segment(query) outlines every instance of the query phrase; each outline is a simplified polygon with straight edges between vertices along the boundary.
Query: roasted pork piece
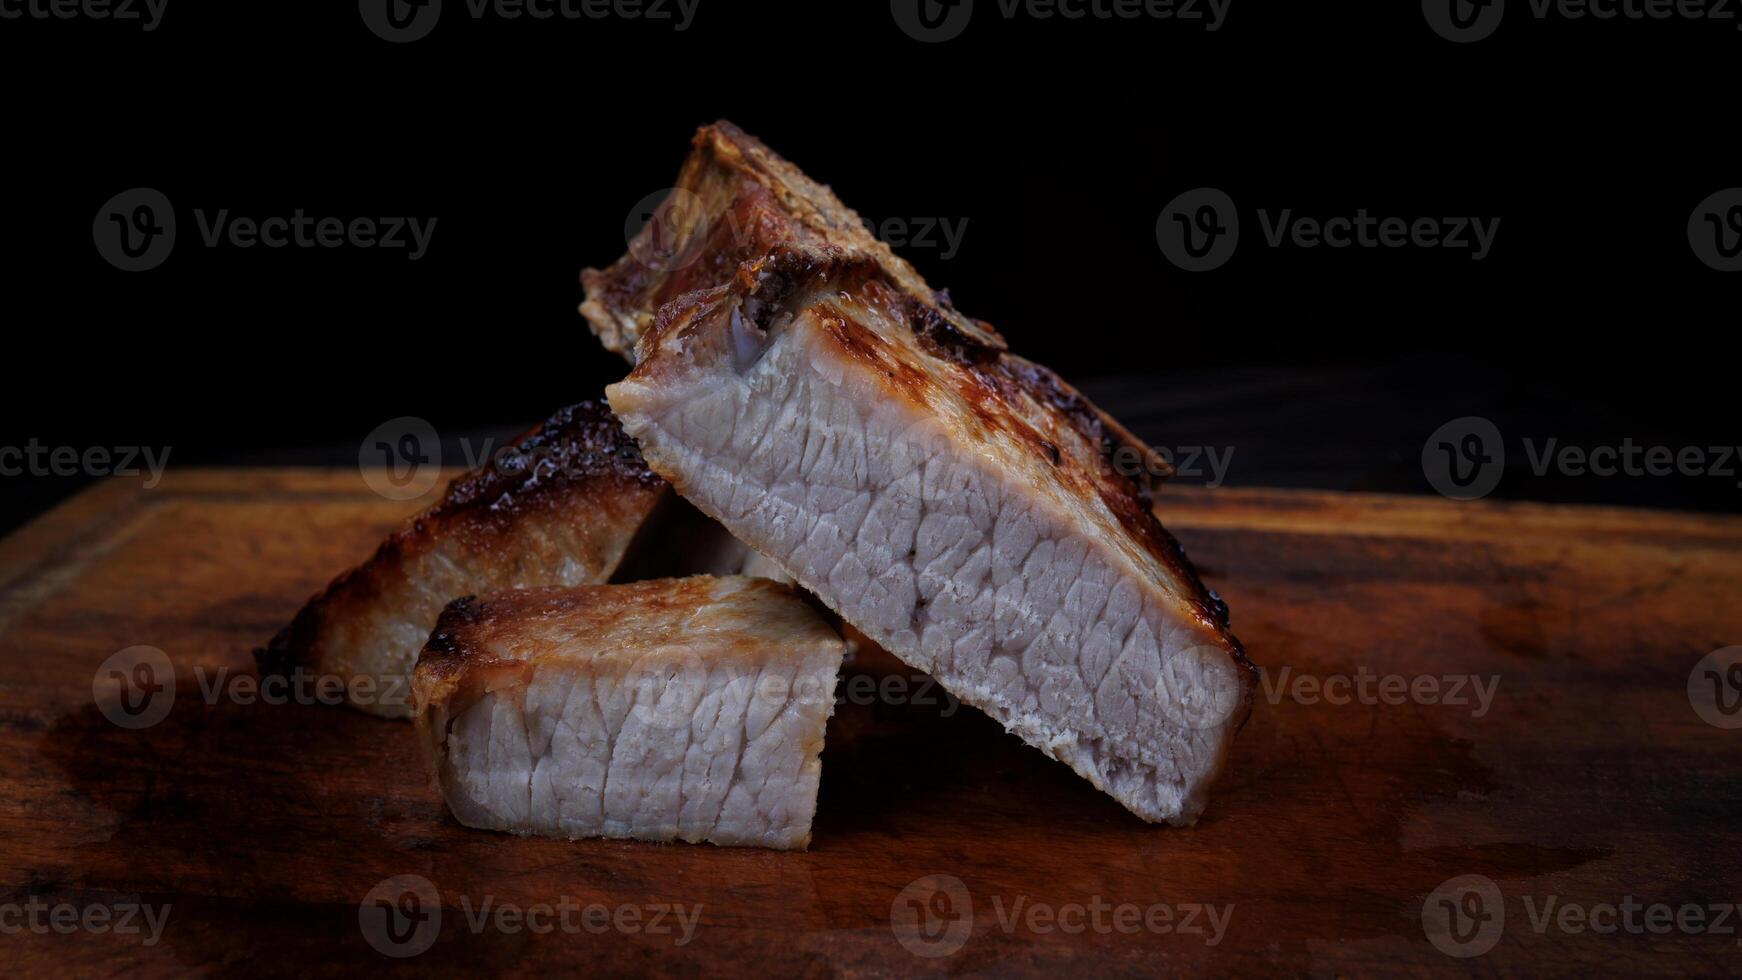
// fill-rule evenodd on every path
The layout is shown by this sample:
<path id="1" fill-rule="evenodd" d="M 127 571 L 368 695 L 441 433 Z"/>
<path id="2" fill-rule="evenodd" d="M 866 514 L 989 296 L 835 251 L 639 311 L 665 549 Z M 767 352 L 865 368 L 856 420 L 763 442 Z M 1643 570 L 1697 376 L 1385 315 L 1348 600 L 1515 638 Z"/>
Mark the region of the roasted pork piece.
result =
<path id="1" fill-rule="evenodd" d="M 390 536 L 367 562 L 341 575 L 302 609 L 292 623 L 256 654 L 262 674 L 342 682 L 346 701 L 366 712 L 390 718 L 410 718 L 409 677 L 414 663 L 444 605 L 460 596 L 520 587 L 602 583 L 628 564 L 645 576 L 701 571 L 736 571 L 745 563 L 745 547 L 672 494 L 667 484 L 647 469 L 637 449 L 603 403 L 582 403 L 563 410 L 475 472 L 454 480 L 441 501 Z"/>
<path id="2" fill-rule="evenodd" d="M 789 586 L 755 578 L 698 576 L 618 585 L 514 591 L 489 598 L 457 600 L 444 611 L 415 669 L 414 689 L 419 737 L 436 782 L 455 818 L 468 826 L 541 836 L 628 838 L 801 849 L 807 846 L 816 805 L 822 745 L 846 645 L 832 627 Z"/>
<path id="3" fill-rule="evenodd" d="M 1150 450 L 1048 370 L 1010 354 L 995 329 L 962 315 L 878 241 L 832 193 L 726 123 L 703 129 L 671 199 L 618 264 L 584 274 L 589 294 L 583 313 L 609 348 L 635 350 L 636 369 L 607 396 L 652 467 L 689 499 L 884 647 L 1078 772 L 1147 821 L 1193 822 L 1248 710 L 1257 674 L 1227 629 L 1227 613 L 1151 513 L 1150 484 L 1169 472 Z"/>

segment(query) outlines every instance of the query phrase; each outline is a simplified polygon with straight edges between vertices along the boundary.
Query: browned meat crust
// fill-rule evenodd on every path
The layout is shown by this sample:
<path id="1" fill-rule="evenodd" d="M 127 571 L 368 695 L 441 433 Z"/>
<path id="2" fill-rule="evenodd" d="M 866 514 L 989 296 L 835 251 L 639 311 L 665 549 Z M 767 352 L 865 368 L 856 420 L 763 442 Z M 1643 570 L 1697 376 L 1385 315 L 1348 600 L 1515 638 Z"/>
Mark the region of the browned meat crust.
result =
<path id="1" fill-rule="evenodd" d="M 565 579 L 602 582 L 612 574 L 647 515 L 670 489 L 648 469 L 636 446 L 603 403 L 584 402 L 562 410 L 474 472 L 454 479 L 442 499 L 385 540 L 369 560 L 339 576 L 299 612 L 292 623 L 255 654 L 262 675 L 334 675 L 346 681 L 375 672 L 368 664 L 388 655 L 378 647 L 417 635 L 410 650 L 393 652 L 407 670 L 442 605 L 461 593 L 557 583 Z M 395 705 L 372 712 L 401 718 L 409 714 L 409 706 Z"/>

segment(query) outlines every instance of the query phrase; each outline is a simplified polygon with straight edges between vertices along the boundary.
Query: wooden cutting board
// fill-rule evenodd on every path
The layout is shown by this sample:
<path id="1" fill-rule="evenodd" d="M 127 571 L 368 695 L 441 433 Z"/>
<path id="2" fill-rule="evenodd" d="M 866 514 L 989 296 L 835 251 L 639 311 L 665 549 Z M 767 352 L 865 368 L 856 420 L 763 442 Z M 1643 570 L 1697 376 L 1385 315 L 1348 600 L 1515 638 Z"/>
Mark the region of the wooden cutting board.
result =
<path id="1" fill-rule="evenodd" d="M 625 842 L 524 840 L 457 826 L 428 786 L 407 726 L 317 705 L 253 703 L 230 685 L 253 674 L 250 654 L 316 590 L 419 505 L 374 497 L 356 471 L 182 471 L 152 490 L 121 481 L 98 485 L 0 543 L 0 929 L 6 961 L 28 974 L 348 973 L 360 970 L 808 975 L 971 974 L 1585 974 L 1734 975 L 1742 971 L 1742 922 L 1715 909 L 1742 899 L 1742 731 L 1709 724 L 1738 698 L 1695 670 L 1704 656 L 1742 640 L 1742 520 L 1726 517 L 1295 492 L 1177 489 L 1158 510 L 1223 596 L 1266 684 L 1205 819 L 1193 829 L 1152 828 L 969 708 L 956 710 L 921 683 L 874 680 L 894 697 L 850 696 L 831 724 L 813 849 L 795 854 Z M 147 728 L 120 727 L 94 703 L 94 675 L 112 653 L 141 644 L 165 651 L 177 684 L 167 717 Z M 97 921 L 131 903 L 168 910 L 155 944 L 138 912 L 127 935 Z M 1706 927 L 1662 930 L 1653 906 L 1705 908 Z M 56 932 L 54 915 L 91 916 L 73 933 Z"/>

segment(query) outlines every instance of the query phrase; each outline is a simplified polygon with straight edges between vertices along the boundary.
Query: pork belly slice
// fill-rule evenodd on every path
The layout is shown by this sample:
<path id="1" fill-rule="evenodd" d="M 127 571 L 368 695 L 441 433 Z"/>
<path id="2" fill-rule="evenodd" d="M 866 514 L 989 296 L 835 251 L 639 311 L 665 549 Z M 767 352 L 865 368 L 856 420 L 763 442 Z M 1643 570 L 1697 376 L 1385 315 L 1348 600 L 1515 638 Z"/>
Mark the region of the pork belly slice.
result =
<path id="1" fill-rule="evenodd" d="M 729 284 L 670 303 L 639 341 L 638 365 L 606 396 L 650 464 L 686 497 L 878 643 L 1108 793 L 1146 821 L 1194 822 L 1248 710 L 1256 673 L 1226 628 L 1226 607 L 1204 588 L 1177 545 L 1154 518 L 1145 482 L 1121 472 L 1120 437 L 1087 402 L 1050 372 L 956 332 L 936 304 L 914 297 L 874 262 L 833 251 L 792 248 L 743 265 Z"/>
<path id="2" fill-rule="evenodd" d="M 647 469 L 636 447 L 604 404 L 590 401 L 563 410 L 475 472 L 454 480 L 439 503 L 417 516 L 381 544 L 372 558 L 338 577 L 256 656 L 262 674 L 343 680 L 347 703 L 379 717 L 410 718 L 409 678 L 416 659 L 445 604 L 460 596 L 519 587 L 587 584 L 607 581 L 630 554 L 658 554 L 671 550 L 660 529 L 676 524 L 709 524 L 674 496 L 666 483 Z M 745 552 L 722 531 L 712 536 L 702 527 L 690 540 L 712 561 L 734 569 Z M 636 563 L 658 568 L 653 558 Z"/>
<path id="3" fill-rule="evenodd" d="M 803 849 L 811 840 L 826 723 L 833 711 L 835 681 L 847 647 L 838 633 L 789 586 L 757 578 L 697 576 L 629 584 L 521 591 L 457 601 L 445 610 L 415 669 L 414 688 L 420 741 L 436 782 L 455 819 L 471 827 L 562 838 L 604 837 Z"/>

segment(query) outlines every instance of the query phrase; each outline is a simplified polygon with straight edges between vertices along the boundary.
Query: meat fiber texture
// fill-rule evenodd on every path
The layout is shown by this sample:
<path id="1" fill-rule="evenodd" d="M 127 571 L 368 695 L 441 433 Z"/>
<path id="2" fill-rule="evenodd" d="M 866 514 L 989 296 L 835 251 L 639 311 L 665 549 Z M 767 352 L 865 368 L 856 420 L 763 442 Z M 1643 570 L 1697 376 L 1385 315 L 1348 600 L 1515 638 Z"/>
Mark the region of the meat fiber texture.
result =
<path id="1" fill-rule="evenodd" d="M 415 517 L 381 544 L 372 558 L 338 577 L 256 656 L 263 674 L 341 680 L 348 704 L 380 717 L 410 718 L 409 682 L 413 665 L 445 604 L 461 596 L 519 587 L 607 582 L 658 515 L 688 507 L 674 500 L 666 483 L 647 469 L 637 449 L 602 403 L 583 403 L 561 411 L 476 472 L 454 480 L 439 503 Z M 722 546 L 742 548 L 720 531 Z"/>
<path id="2" fill-rule="evenodd" d="M 762 146 L 725 125 L 705 128 L 679 182 L 688 210 L 643 234 L 660 236 L 659 248 L 644 244 L 607 271 L 587 274 L 589 321 L 608 344 L 634 339 L 636 368 L 606 395 L 649 463 L 682 494 L 878 643 L 1147 819 L 1185 825 L 1197 819 L 1249 708 L 1257 674 L 1228 630 L 1226 606 L 1207 589 L 1151 511 L 1150 483 L 1167 473 L 1149 450 L 1050 371 L 1010 354 L 995 329 L 963 316 L 857 225 L 851 211 Z M 680 257 L 663 268 L 639 256 Z M 662 302 L 651 318 L 637 303 Z"/>
<path id="3" fill-rule="evenodd" d="M 825 731 L 846 646 L 832 627 L 789 586 L 755 578 L 700 576 L 617 585 L 516 591 L 483 600 L 459 600 L 444 612 L 415 671 L 418 734 L 434 778 L 454 817 L 470 827 L 565 838 L 604 837 L 803 849 L 811 839 Z"/>

